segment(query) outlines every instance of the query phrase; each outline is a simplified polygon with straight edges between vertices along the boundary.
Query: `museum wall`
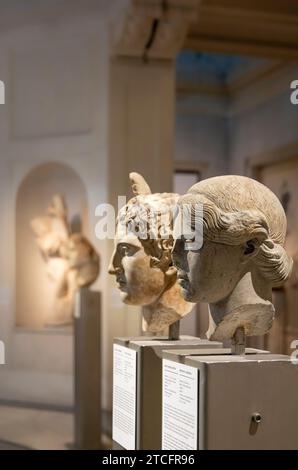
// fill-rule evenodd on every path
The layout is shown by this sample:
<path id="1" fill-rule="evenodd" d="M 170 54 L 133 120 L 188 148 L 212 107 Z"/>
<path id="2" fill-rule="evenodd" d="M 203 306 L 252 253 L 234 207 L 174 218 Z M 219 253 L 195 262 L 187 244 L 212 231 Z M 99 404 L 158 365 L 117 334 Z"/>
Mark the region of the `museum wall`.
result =
<path id="1" fill-rule="evenodd" d="M 221 77 L 216 72 L 216 66 L 211 67 L 205 59 L 206 55 L 183 51 L 177 56 L 176 63 L 176 115 L 175 138 L 174 160 L 179 163 L 179 168 L 197 168 L 203 178 L 219 174 L 227 173 L 228 149 L 227 116 L 228 106 L 228 100 L 225 94 Z"/>
<path id="2" fill-rule="evenodd" d="M 101 254 L 102 270 L 107 266 L 104 243 L 96 239 L 94 229 L 96 222 L 95 209 L 99 202 L 107 200 L 107 136 L 106 125 L 107 103 L 107 57 L 106 23 L 103 14 L 96 17 L 80 14 L 49 18 L 46 22 L 34 23 L 34 14 L 26 10 L 26 25 L 21 17 L 13 16 L 11 25 L 1 34 L 0 51 L 0 63 L 1 77 L 6 83 L 6 103 L 0 110 L 1 155 L 0 162 L 0 222 L 2 229 L 0 255 L 1 264 L 0 279 L 0 322 L 1 340 L 5 342 L 6 363 L 0 370 L 0 399 L 35 402 L 63 406 L 73 404 L 73 345 L 71 328 L 41 328 L 42 305 L 46 305 L 50 290 L 46 293 L 43 288 L 44 272 L 37 248 L 34 256 L 33 233 L 30 241 L 30 217 L 43 214 L 48 205 L 50 192 L 63 192 L 70 207 L 71 217 L 79 212 L 82 219 L 85 234 Z M 105 276 L 101 276 L 93 288 L 104 291 Z M 24 298 L 24 283 L 31 285 Z M 105 316 L 103 311 L 102 335 L 105 330 Z M 67 177 L 61 183 L 62 174 Z"/>
<path id="3" fill-rule="evenodd" d="M 260 166 L 273 160 L 277 161 L 297 156 L 297 146 L 298 142 L 297 131 L 297 113 L 295 107 L 290 100 L 291 93 L 290 84 L 294 76 L 298 76 L 298 68 L 294 65 L 281 65 L 281 67 L 261 80 L 253 83 L 236 96 L 231 104 L 230 115 L 228 124 L 229 146 L 229 172 L 239 174 L 246 174 L 250 172 L 252 166 Z"/>
<path id="4" fill-rule="evenodd" d="M 183 162 L 192 162 L 195 168 L 196 163 L 202 171 L 202 176 L 206 177 L 218 174 L 225 174 L 227 171 L 227 165 L 228 139 L 226 121 L 224 117 L 203 113 L 198 110 L 194 113 L 189 113 L 178 108 L 176 119 L 175 152 L 175 161 L 181 162 L 183 168 Z"/>
<path id="5" fill-rule="evenodd" d="M 297 141 L 297 114 L 290 100 L 291 91 L 290 84 L 295 74 L 296 66 L 284 63 L 250 58 L 237 59 L 241 62 L 236 74 L 221 81 L 216 80 L 216 73 L 211 74 L 207 67 L 203 68 L 198 59 L 198 66 L 193 59 L 194 54 L 188 55 L 183 51 L 184 60 L 178 61 L 177 76 L 175 155 L 175 161 L 192 162 L 202 169 L 202 177 L 226 173 L 249 174 L 253 166 L 258 166 L 273 159 L 278 160 L 296 155 L 296 150 L 292 148 Z M 216 62 L 218 56 L 212 61 Z"/>
<path id="6" fill-rule="evenodd" d="M 99 220 L 98 205 L 104 203 L 116 203 L 118 195 L 132 197 L 128 174 L 132 170 L 143 172 L 154 191 L 171 190 L 173 167 L 174 116 L 174 92 L 175 74 L 172 60 L 153 60 L 145 64 L 138 60 L 115 57 L 111 43 L 110 18 L 118 13 L 109 2 L 87 2 L 93 6 L 88 8 L 85 2 L 77 1 L 75 9 L 62 11 L 41 21 L 27 9 L 25 15 L 20 17 L 12 16 L 12 23 L 1 33 L 0 52 L 0 66 L 1 78 L 6 84 L 6 105 L 0 109 L 1 154 L 0 163 L 0 222 L 2 229 L 0 288 L 0 338 L 6 346 L 6 365 L 0 370 L 0 399 L 22 401 L 61 406 L 71 406 L 73 402 L 73 333 L 71 328 L 45 328 L 41 326 L 42 309 L 46 306 L 45 291 L 45 271 L 36 272 L 45 268 L 37 248 L 34 255 L 34 238 L 30 239 L 29 225 L 31 217 L 43 215 L 48 205 L 47 200 L 50 192 L 64 192 L 70 206 L 71 218 L 77 211 L 83 220 L 84 233 L 100 254 L 101 264 L 100 276 L 92 288 L 102 292 L 101 324 L 102 384 L 102 407 L 111 409 L 112 373 L 112 337 L 141 333 L 141 309 L 123 306 L 113 277 L 107 275 L 109 261 L 113 248 L 113 241 L 97 239 L 95 229 Z M 65 185 L 61 185 L 59 166 L 66 175 Z M 44 169 L 47 174 L 48 185 L 42 183 Z"/>
<path id="7" fill-rule="evenodd" d="M 133 195 L 128 174 L 132 171 L 136 171 L 144 175 L 153 192 L 172 191 L 174 127 L 175 116 L 174 112 L 175 92 L 174 85 L 175 81 L 174 64 L 171 60 L 145 62 L 131 58 L 119 58 L 111 56 L 109 75 L 110 82 L 109 103 L 109 151 L 108 200 L 114 207 L 118 207 L 118 196 L 126 197 L 128 201 Z M 137 336 L 141 334 L 141 307 L 122 304 L 118 288 L 113 276 L 108 276 L 106 288 L 108 324 L 104 339 L 105 362 L 103 372 L 107 389 L 104 394 L 107 398 L 107 406 L 111 408 L 111 386 L 112 352 L 113 338 L 119 336 Z M 107 251 L 111 257 L 114 247 L 114 240 L 108 240 Z"/>

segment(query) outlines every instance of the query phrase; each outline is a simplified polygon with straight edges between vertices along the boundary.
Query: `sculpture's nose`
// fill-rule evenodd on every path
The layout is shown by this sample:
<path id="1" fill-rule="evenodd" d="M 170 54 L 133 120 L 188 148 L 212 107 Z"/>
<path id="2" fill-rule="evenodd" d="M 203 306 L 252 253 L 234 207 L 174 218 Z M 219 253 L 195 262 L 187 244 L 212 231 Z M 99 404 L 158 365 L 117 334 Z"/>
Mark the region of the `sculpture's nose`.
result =
<path id="1" fill-rule="evenodd" d="M 117 256 L 117 251 L 116 248 L 111 257 L 110 263 L 108 269 L 108 273 L 112 275 L 115 275 L 123 271 L 123 268 L 121 264 L 121 260 L 119 256 L 118 254 Z"/>
<path id="2" fill-rule="evenodd" d="M 108 273 L 112 275 L 115 275 L 116 274 L 116 270 L 114 261 L 115 261 L 116 252 L 114 251 L 111 257 L 108 269 Z"/>
<path id="3" fill-rule="evenodd" d="M 176 239 L 174 243 L 174 245 L 172 251 L 172 259 L 173 265 L 177 268 L 179 268 L 180 267 L 179 263 L 180 259 L 179 251 L 179 247 L 181 243 L 181 241 L 182 240 Z"/>
<path id="4" fill-rule="evenodd" d="M 116 271 L 111 263 L 110 264 L 108 268 L 108 273 L 112 275 L 115 275 L 116 273 Z"/>

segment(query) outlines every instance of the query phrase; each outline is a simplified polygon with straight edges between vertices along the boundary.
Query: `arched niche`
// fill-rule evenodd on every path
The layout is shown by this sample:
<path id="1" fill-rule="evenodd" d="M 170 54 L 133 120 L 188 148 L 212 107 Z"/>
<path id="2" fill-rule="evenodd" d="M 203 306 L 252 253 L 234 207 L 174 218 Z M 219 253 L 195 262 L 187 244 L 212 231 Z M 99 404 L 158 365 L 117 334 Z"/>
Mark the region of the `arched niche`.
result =
<path id="1" fill-rule="evenodd" d="M 51 301 L 54 294 L 54 285 L 47 276 L 45 263 L 36 244 L 29 222 L 36 216 L 44 215 L 53 195 L 59 193 L 64 195 L 68 208 L 69 219 L 72 223 L 74 229 L 78 229 L 80 222 L 83 233 L 87 232 L 87 196 L 84 184 L 78 174 L 72 169 L 64 164 L 51 162 L 34 168 L 22 181 L 17 192 L 16 209 L 16 326 L 28 328 L 43 328 L 44 320 L 52 303 Z"/>

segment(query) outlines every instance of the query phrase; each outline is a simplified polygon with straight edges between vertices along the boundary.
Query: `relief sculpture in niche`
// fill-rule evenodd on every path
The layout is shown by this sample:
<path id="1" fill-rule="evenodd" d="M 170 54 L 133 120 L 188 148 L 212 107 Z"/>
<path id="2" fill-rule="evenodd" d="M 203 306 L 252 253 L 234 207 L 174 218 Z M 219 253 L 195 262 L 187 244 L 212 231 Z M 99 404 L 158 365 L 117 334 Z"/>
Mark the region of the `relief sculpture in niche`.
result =
<path id="1" fill-rule="evenodd" d="M 290 275 L 293 263 L 291 258 L 286 252 L 284 247 L 287 225 L 285 212 L 277 197 L 267 187 L 252 179 L 240 176 L 227 175 L 206 179 L 192 186 L 185 195 L 181 196 L 178 203 L 181 209 L 184 205 L 189 207 L 194 218 L 199 207 L 203 209 L 202 215 L 203 231 L 203 244 L 199 250 L 186 249 L 187 240 L 182 237 L 176 240 L 173 251 L 173 261 L 178 270 L 178 277 L 185 300 L 193 302 L 205 302 L 209 304 L 210 322 L 207 337 L 212 340 L 234 339 L 234 344 L 244 343 L 245 335 L 263 335 L 271 328 L 274 317 L 274 308 L 272 302 L 272 288 L 284 284 Z"/>
<path id="2" fill-rule="evenodd" d="M 50 278 L 55 284 L 55 293 L 50 315 L 45 321 L 45 325 L 52 326 L 66 325 L 72 323 L 74 308 L 74 300 L 76 291 L 80 288 L 89 286 L 97 279 L 99 272 L 99 255 L 89 241 L 80 233 L 72 233 L 67 217 L 67 208 L 64 199 L 61 195 L 54 195 L 50 205 L 45 216 L 37 217 L 31 221 L 31 227 L 34 233 L 36 241 L 46 265 L 47 273 Z"/>
<path id="3" fill-rule="evenodd" d="M 130 305 L 143 306 L 143 328 L 144 332 L 160 333 L 191 311 L 193 305 L 183 299 L 181 288 L 177 282 L 177 272 L 172 263 L 171 251 L 173 246 L 173 218 L 170 210 L 176 205 L 179 195 L 171 193 L 152 193 L 148 185 L 142 176 L 137 173 L 131 173 L 130 178 L 134 196 L 118 214 L 115 238 L 115 247 L 110 264 L 109 273 L 115 275 L 123 302 Z"/>

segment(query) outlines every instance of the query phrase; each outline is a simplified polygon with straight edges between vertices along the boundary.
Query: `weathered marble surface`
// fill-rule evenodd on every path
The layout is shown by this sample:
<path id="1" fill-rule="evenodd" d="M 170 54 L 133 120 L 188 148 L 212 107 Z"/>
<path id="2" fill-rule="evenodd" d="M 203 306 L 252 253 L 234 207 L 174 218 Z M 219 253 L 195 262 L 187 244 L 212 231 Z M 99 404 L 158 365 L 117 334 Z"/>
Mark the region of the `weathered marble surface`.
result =
<path id="1" fill-rule="evenodd" d="M 122 301 L 127 304 L 143 306 L 143 330 L 155 333 L 159 333 L 191 311 L 193 305 L 183 299 L 181 287 L 177 284 L 177 271 L 172 265 L 171 251 L 173 246 L 173 218 L 169 213 L 169 209 L 177 203 L 178 195 L 171 193 L 151 194 L 151 190 L 142 176 L 136 173 L 131 173 L 130 177 L 134 196 L 118 216 L 115 238 L 115 247 L 110 264 L 109 273 L 115 275 L 121 294 Z M 139 234 L 129 228 L 133 223 L 138 225 L 143 232 Z M 167 233 L 168 238 L 162 238 L 162 233 Z"/>
<path id="2" fill-rule="evenodd" d="M 99 272 L 99 255 L 89 241 L 80 233 L 71 233 L 70 226 L 67 219 L 67 208 L 64 200 L 61 195 L 55 195 L 52 200 L 47 212 L 46 216 L 34 218 L 31 222 L 31 226 L 35 236 L 37 244 L 44 259 L 46 264 L 47 273 L 56 286 L 50 318 L 46 319 L 45 325 L 64 325 L 72 322 L 74 305 L 74 299 L 77 289 L 91 285 L 97 279 Z"/>
<path id="3" fill-rule="evenodd" d="M 178 206 L 189 205 L 194 216 L 198 207 L 203 205 L 203 246 L 198 250 L 186 250 L 186 244 L 190 241 L 183 238 L 176 240 L 173 252 L 173 261 L 178 270 L 178 277 L 185 299 L 192 302 L 209 302 L 210 322 L 207 338 L 214 340 L 231 339 L 239 328 L 244 330 L 245 335 L 262 335 L 270 329 L 274 318 L 274 308 L 272 304 L 272 288 L 283 284 L 291 274 L 292 260 L 285 251 L 284 246 L 287 225 L 285 213 L 278 199 L 267 187 L 252 179 L 243 176 L 227 175 L 203 180 L 190 188 L 187 194 L 180 197 Z"/>

